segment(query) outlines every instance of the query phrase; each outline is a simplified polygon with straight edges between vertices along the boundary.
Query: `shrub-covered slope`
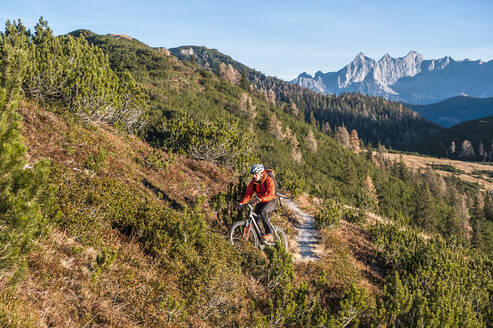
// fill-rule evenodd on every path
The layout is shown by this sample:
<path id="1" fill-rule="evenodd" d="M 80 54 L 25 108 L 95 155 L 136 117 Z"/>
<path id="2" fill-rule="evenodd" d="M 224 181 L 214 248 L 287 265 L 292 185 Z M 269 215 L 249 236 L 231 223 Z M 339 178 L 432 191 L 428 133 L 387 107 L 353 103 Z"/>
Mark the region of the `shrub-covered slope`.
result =
<path id="1" fill-rule="evenodd" d="M 331 95 L 323 95 L 310 90 L 274 77 L 267 76 L 238 62 L 217 50 L 199 46 L 183 46 L 169 49 L 170 53 L 183 61 L 197 63 L 202 67 L 213 72 L 234 83 L 244 86 L 248 80 L 257 93 L 265 95 L 269 101 L 276 104 L 299 119 L 309 122 L 315 121 L 327 131 L 334 129 L 339 126 L 345 126 L 349 131 L 356 130 L 361 138 L 366 144 L 370 143 L 375 146 L 379 143 L 394 147 L 400 146 L 424 137 L 430 136 L 441 130 L 439 126 L 425 119 L 400 103 L 388 101 L 383 98 L 348 93 L 339 96 Z"/>
<path id="2" fill-rule="evenodd" d="M 21 236 L 27 237 L 19 250 L 1 257 L 27 266 L 12 267 L 0 261 L 0 325 L 27 327 L 105 326 L 112 327 L 255 327 L 436 326 L 482 327 L 492 321 L 491 223 L 493 203 L 476 188 L 454 178 L 442 179 L 430 172 L 411 172 L 401 163 L 391 163 L 370 151 L 360 154 L 359 143 L 341 130 L 338 141 L 318 131 L 316 127 L 300 121 L 268 101 L 206 71 L 127 38 L 79 33 L 105 52 L 86 46 L 85 38 L 45 34 L 47 26 L 42 20 L 33 35 L 16 23 L 0 35 L 0 122 L 1 158 L 13 158 L 17 164 L 0 166 L 0 250 L 5 250 Z M 332 215 L 340 215 L 342 226 L 319 224 L 327 253 L 318 262 L 295 266 L 289 253 L 279 247 L 269 247 L 262 251 L 249 248 L 236 250 L 224 239 L 229 225 L 243 214 L 233 209 L 245 185 L 239 174 L 257 158 L 277 170 L 280 184 L 294 196 L 306 190 L 323 208 L 320 222 L 334 222 Z M 47 78 L 44 57 L 39 55 L 38 46 L 54 55 L 53 62 L 78 61 L 88 55 L 63 49 L 65 44 L 91 52 L 104 65 L 107 79 L 123 84 L 125 74 L 134 85 L 129 96 L 144 97 L 134 129 L 128 129 L 129 115 L 120 120 L 99 119 L 126 108 L 124 102 L 112 102 L 110 87 L 100 99 L 96 89 L 88 88 L 88 99 L 75 109 L 69 105 L 82 94 L 76 92 L 87 82 L 83 79 L 68 80 L 69 97 L 44 99 L 26 92 L 32 72 L 43 84 Z M 384 214 L 394 224 L 371 229 L 362 213 L 370 209 Z M 82 68 L 90 71 L 83 77 L 98 76 L 98 68 L 88 61 Z M 346 243 L 344 229 L 350 229 L 360 242 Z M 434 238 L 425 241 L 413 229 L 424 230 Z M 358 206 L 357 214 L 340 209 L 346 205 Z M 83 115 L 94 107 L 102 116 Z M 274 219 L 288 228 L 284 215 Z M 18 96 L 24 92 L 24 100 L 17 108 Z M 52 163 L 39 167 L 42 157 Z M 49 52 L 51 44 L 63 50 Z M 472 232 L 463 228 L 471 223 Z M 362 262 L 372 270 L 360 268 Z"/>

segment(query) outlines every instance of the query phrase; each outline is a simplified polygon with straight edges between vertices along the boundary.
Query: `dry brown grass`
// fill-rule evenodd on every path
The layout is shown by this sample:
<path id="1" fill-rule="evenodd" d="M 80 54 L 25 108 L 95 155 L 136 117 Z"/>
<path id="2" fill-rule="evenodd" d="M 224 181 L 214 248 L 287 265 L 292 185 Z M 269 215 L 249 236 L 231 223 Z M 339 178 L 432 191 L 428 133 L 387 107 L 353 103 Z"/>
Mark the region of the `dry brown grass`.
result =
<path id="1" fill-rule="evenodd" d="M 16 289 L 16 297 L 22 301 L 22 307 L 29 308 L 29 312 L 37 317 L 37 327 L 134 327 L 149 326 L 175 327 L 177 322 L 168 324 L 168 310 L 160 306 L 160 301 L 165 300 L 168 295 L 177 295 L 175 282 L 169 279 L 174 276 L 165 273 L 149 258 L 142 252 L 137 244 L 131 241 L 123 243 L 120 247 L 115 249 L 118 253 L 115 262 L 108 265 L 98 265 L 96 258 L 99 253 L 91 248 L 85 248 L 62 232 L 54 230 L 38 249 L 29 256 L 29 272 L 26 278 Z"/>
<path id="2" fill-rule="evenodd" d="M 493 190 L 493 179 L 489 178 L 486 176 L 482 175 L 478 177 L 472 175 L 472 171 L 481 171 L 479 170 L 493 171 L 493 166 L 489 165 L 480 164 L 472 162 L 466 162 L 441 158 L 437 158 L 413 155 L 389 153 L 383 153 L 384 158 L 394 161 L 399 161 L 401 157 L 406 165 L 413 170 L 425 169 L 430 168 L 432 164 L 449 165 L 465 172 L 464 174 L 458 174 L 457 177 L 465 181 L 477 183 L 484 188 L 488 190 Z M 446 176 L 452 175 L 452 173 L 450 172 L 439 170 L 434 170 L 441 175 Z"/>
<path id="3" fill-rule="evenodd" d="M 383 269 L 378 266 L 378 259 L 376 249 L 371 240 L 369 235 L 360 227 L 352 223 L 342 220 L 340 227 L 333 232 L 334 237 L 336 238 L 348 247 L 352 253 L 351 261 L 355 268 L 362 277 L 360 284 L 370 292 L 370 294 L 377 294 L 380 292 L 384 282 Z"/>
<path id="4" fill-rule="evenodd" d="M 108 156 L 98 174 L 105 175 L 120 179 L 147 194 L 173 207 L 180 207 L 194 205 L 199 196 L 207 199 L 221 191 L 225 191 L 233 176 L 233 172 L 207 162 L 194 160 L 179 156 L 173 159 L 164 152 L 160 153 L 163 161 L 168 163 L 168 170 L 150 165 L 145 165 L 147 158 L 153 154 L 153 148 L 135 136 L 120 133 L 110 126 L 84 126 L 65 120 L 54 114 L 29 103 L 23 103 L 19 110 L 24 117 L 24 124 L 23 133 L 28 150 L 28 160 L 33 163 L 43 157 L 77 171 L 91 174 L 85 167 L 87 161 L 90 154 L 96 154 L 100 149 Z M 204 209 L 209 210 L 208 202 L 203 202 Z"/>

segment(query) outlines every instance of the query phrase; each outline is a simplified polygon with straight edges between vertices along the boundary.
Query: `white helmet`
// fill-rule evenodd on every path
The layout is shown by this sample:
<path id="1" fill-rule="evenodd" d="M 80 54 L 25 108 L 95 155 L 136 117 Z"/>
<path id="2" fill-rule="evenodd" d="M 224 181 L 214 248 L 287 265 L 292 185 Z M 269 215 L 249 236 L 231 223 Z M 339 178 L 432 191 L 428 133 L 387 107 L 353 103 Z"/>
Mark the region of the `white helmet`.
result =
<path id="1" fill-rule="evenodd" d="M 250 174 L 255 174 L 259 172 L 263 172 L 264 170 L 264 166 L 261 164 L 255 164 L 251 167 Z"/>

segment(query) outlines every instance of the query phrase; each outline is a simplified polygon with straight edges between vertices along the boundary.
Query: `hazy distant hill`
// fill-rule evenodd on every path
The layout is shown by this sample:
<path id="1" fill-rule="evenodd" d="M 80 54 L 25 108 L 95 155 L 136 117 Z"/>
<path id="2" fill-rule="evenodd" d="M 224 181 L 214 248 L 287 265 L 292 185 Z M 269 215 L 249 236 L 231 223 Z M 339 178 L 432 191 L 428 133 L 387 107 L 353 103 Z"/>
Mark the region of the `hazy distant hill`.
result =
<path id="1" fill-rule="evenodd" d="M 477 98 L 465 96 L 459 96 L 447 99 L 438 103 L 427 105 L 417 105 L 407 104 L 413 109 L 429 120 L 434 122 L 444 127 L 450 127 L 459 123 L 493 115 L 493 98 Z"/>
<path id="2" fill-rule="evenodd" d="M 382 96 L 392 100 L 400 101 L 417 104 L 428 104 L 464 94 L 474 97 L 484 98 L 493 96 L 493 60 L 486 62 L 480 60 L 472 61 L 468 59 L 457 61 L 448 56 L 438 59 L 424 60 L 422 55 L 414 51 L 410 51 L 406 56 L 397 58 L 391 57 L 387 54 L 378 61 L 359 53 L 352 62 L 337 72 L 323 73 L 319 70 L 313 77 L 304 72 L 291 82 L 325 94 L 340 94 L 346 92 L 359 92 L 370 95 Z"/>
<path id="3" fill-rule="evenodd" d="M 170 53 L 183 61 L 194 61 L 202 67 L 212 71 L 220 76 L 237 84 L 241 84 L 243 80 L 247 78 L 253 86 L 253 90 L 264 95 L 272 103 L 280 106 L 287 112 L 308 122 L 314 123 L 326 129 L 344 125 L 350 132 L 353 128 L 366 143 L 381 144 L 396 146 L 431 135 L 439 131 L 440 127 L 424 119 L 400 103 L 392 102 L 383 98 L 368 96 L 361 94 L 324 95 L 318 92 L 264 74 L 248 67 L 215 49 L 197 46 L 183 46 L 169 49 Z"/>

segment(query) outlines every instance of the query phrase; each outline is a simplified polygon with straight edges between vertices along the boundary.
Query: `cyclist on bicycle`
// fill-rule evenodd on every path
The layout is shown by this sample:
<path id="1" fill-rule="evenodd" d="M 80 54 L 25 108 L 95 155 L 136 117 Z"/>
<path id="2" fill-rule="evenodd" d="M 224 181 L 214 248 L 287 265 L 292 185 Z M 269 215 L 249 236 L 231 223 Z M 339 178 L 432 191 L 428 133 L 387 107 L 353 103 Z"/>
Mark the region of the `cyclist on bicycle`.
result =
<path id="1" fill-rule="evenodd" d="M 270 216 L 271 212 L 275 209 L 276 203 L 276 198 L 275 181 L 266 173 L 263 164 L 256 164 L 251 167 L 250 173 L 253 177 L 247 188 L 245 195 L 238 205 L 241 206 L 249 203 L 252 205 L 256 205 L 254 211 L 262 220 L 265 231 L 264 240 L 271 242 L 273 242 L 273 238 L 271 229 Z M 256 193 L 255 198 L 251 199 L 254 192 Z"/>

